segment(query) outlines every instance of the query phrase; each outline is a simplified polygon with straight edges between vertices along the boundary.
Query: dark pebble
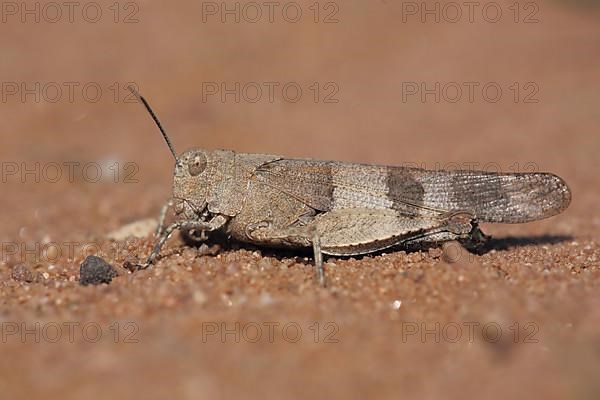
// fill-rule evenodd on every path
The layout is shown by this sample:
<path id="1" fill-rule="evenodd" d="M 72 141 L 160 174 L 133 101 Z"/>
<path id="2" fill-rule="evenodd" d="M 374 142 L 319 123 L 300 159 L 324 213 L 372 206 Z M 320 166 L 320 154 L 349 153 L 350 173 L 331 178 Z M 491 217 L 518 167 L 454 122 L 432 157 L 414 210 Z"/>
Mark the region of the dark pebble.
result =
<path id="1" fill-rule="evenodd" d="M 101 258 L 96 256 L 88 256 L 83 262 L 80 267 L 80 285 L 90 285 L 109 284 L 114 277 L 118 275 L 116 269 Z"/>
<path id="2" fill-rule="evenodd" d="M 19 281 L 26 282 L 30 283 L 34 281 L 34 276 L 32 272 L 25 266 L 21 264 L 18 264 L 13 267 L 11 272 L 11 276 L 14 280 Z"/>

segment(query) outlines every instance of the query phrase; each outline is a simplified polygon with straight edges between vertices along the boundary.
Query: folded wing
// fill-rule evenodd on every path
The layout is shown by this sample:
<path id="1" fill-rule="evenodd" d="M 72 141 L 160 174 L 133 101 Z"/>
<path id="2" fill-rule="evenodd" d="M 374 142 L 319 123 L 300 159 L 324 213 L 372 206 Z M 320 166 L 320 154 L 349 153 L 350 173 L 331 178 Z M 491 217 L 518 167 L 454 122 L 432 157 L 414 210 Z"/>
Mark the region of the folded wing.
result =
<path id="1" fill-rule="evenodd" d="M 555 175 L 547 173 L 497 173 L 464 170 L 448 171 L 437 171 L 412 168 L 368 165 L 300 159 L 282 159 L 262 164 L 254 173 L 255 181 L 275 188 L 320 211 L 357 207 L 393 209 L 406 216 L 435 216 L 458 210 L 471 212 L 482 222 L 520 223 L 542 219 L 555 215 L 567 208 L 571 199 L 570 190 L 563 180 Z"/>

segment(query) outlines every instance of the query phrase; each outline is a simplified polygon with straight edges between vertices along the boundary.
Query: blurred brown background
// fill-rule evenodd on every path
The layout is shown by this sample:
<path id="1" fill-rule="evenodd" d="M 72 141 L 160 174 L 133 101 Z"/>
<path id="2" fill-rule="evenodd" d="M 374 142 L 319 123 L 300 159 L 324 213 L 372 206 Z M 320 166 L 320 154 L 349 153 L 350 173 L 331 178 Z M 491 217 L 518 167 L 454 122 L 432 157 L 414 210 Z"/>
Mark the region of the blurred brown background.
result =
<path id="1" fill-rule="evenodd" d="M 515 249 L 501 249 L 465 265 L 440 264 L 438 254 L 393 254 L 371 259 L 335 261 L 339 278 L 329 292 L 312 286 L 310 261 L 298 262 L 267 279 L 235 252 L 210 262 L 214 275 L 180 274 L 186 263 L 180 260 L 161 276 L 119 277 L 108 287 L 82 288 L 75 282 L 82 256 L 60 258 L 56 263 L 26 261 L 27 267 L 51 277 L 42 282 L 22 283 L 10 277 L 15 258 L 3 257 L 0 321 L 100 321 L 106 328 L 112 321 L 133 320 L 140 326 L 140 343 L 34 343 L 14 339 L 1 342 L 0 397 L 25 393 L 60 398 L 109 398 L 109 387 L 126 396 L 198 398 L 235 396 L 290 397 L 314 395 L 355 397 L 388 396 L 501 398 L 505 396 L 538 395 L 548 398 L 595 398 L 600 390 L 595 378 L 600 364 L 598 270 L 600 104 L 600 10 L 593 1 L 475 2 L 472 9 L 460 2 L 315 1 L 274 2 L 272 8 L 260 2 L 75 2 L 71 13 L 63 3 L 3 2 L 0 38 L 2 196 L 0 234 L 3 243 L 37 243 L 96 240 L 124 223 L 155 216 L 170 192 L 173 160 L 142 106 L 128 102 L 127 84 L 133 82 L 152 104 L 180 153 L 191 146 L 383 164 L 415 164 L 430 168 L 476 166 L 512 171 L 545 170 L 561 175 L 573 189 L 573 205 L 560 217 L 527 225 L 485 227 L 497 237 L 527 238 Z M 400 342 L 401 321 L 460 321 L 501 321 L 506 333 L 513 322 L 535 321 L 541 334 L 539 344 L 503 345 Z M 203 343 L 196 337 L 201 321 L 284 321 L 301 321 L 307 336 L 309 321 L 336 321 L 340 343 Z M 74 181 L 21 178 L 22 169 L 64 162 L 95 163 L 103 167 L 101 181 L 93 184 L 76 169 Z M 232 264 L 242 271 L 220 280 L 219 274 Z M 222 85 L 233 90 L 239 82 L 239 103 L 233 93 L 221 98 Z M 133 172 L 136 182 L 125 182 L 124 172 Z M 264 257 L 271 264 L 283 262 L 275 257 Z M 502 271 L 492 280 L 485 271 Z M 114 165 L 122 173 L 114 183 Z M 545 235 L 562 240 L 536 240 Z"/>

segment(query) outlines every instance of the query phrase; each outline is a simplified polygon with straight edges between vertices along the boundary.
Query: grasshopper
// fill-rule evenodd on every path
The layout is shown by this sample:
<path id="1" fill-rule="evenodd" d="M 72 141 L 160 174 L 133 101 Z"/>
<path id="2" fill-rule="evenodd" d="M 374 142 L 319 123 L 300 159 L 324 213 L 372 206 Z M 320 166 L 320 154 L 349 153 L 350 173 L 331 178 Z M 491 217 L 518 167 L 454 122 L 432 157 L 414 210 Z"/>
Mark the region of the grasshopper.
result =
<path id="1" fill-rule="evenodd" d="M 130 268 L 143 269 L 153 264 L 169 236 L 176 230 L 198 243 L 207 240 L 212 232 L 221 232 L 235 240 L 265 247 L 300 249 L 313 248 L 317 281 L 324 286 L 323 254 L 334 256 L 354 256 L 376 252 L 386 249 L 428 245 L 453 240 L 458 241 L 468 248 L 480 247 L 488 238 L 479 228 L 479 223 L 523 223 L 555 216 L 567 208 L 571 199 L 570 189 L 560 177 L 549 173 L 500 173 L 470 170 L 430 170 L 415 168 L 289 158 L 276 155 L 238 153 L 226 150 L 191 149 L 178 156 L 167 134 L 147 101 L 134 90 L 130 89 L 147 110 L 159 129 L 175 160 L 173 196 L 162 209 L 153 249 L 145 263 Z M 176 220 L 165 227 L 166 214 L 173 207 Z"/>

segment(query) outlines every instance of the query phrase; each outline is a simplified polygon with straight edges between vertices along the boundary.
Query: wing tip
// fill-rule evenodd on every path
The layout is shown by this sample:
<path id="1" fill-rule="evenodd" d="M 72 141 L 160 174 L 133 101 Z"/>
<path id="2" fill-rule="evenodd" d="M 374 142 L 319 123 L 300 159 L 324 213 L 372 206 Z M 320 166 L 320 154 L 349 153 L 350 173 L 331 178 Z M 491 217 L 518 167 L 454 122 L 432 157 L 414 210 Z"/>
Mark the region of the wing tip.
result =
<path id="1" fill-rule="evenodd" d="M 551 181 L 554 188 L 552 192 L 548 194 L 548 197 L 555 201 L 550 202 L 555 206 L 550 208 L 550 214 L 543 218 L 556 215 L 561 213 L 567 209 L 571 203 L 572 199 L 572 193 L 570 188 L 564 179 L 557 175 L 552 173 L 546 173 L 545 176 Z M 554 196 L 550 195 L 553 194 Z"/>
<path id="2" fill-rule="evenodd" d="M 482 222 L 505 223 L 511 224 L 532 222 L 545 219 L 560 214 L 568 208 L 572 199 L 572 193 L 568 185 L 564 179 L 552 173 L 526 173 L 510 175 L 510 176 L 523 182 L 509 197 L 508 208 L 500 209 L 483 209 L 479 218 Z"/>
<path id="3" fill-rule="evenodd" d="M 537 221 L 549 218 L 558 215 L 568 208 L 572 199 L 572 194 L 568 185 L 564 179 L 557 175 L 552 173 L 538 173 L 529 175 L 538 182 L 532 189 L 535 195 L 531 200 L 530 207 L 524 208 L 530 213 L 525 213 L 521 218 L 517 218 L 515 222 L 520 223 Z"/>

